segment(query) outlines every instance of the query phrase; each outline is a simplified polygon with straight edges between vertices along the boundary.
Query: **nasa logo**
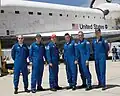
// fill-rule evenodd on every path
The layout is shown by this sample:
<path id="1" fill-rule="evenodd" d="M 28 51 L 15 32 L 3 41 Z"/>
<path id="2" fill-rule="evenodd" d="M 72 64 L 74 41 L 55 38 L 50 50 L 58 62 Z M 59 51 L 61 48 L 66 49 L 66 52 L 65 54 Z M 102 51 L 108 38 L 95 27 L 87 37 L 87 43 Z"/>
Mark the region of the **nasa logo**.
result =
<path id="1" fill-rule="evenodd" d="M 45 49 L 48 50 L 51 48 L 49 46 L 45 46 Z"/>
<path id="2" fill-rule="evenodd" d="M 77 43 L 75 43 L 75 46 L 77 46 Z"/>

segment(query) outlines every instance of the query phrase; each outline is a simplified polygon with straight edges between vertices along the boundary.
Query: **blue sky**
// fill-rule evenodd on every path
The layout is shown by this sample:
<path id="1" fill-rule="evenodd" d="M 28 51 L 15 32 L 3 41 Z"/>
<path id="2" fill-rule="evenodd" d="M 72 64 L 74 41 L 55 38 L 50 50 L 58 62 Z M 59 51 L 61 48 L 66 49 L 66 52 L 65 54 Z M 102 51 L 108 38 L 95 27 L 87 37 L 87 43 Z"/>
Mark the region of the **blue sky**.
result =
<path id="1" fill-rule="evenodd" d="M 67 5 L 80 6 L 89 6 L 90 5 L 90 1 L 92 0 L 30 0 L 33 1 L 43 2 L 52 3 L 63 4 Z M 113 2 L 115 2 L 120 3 L 120 0 L 113 0 Z"/>

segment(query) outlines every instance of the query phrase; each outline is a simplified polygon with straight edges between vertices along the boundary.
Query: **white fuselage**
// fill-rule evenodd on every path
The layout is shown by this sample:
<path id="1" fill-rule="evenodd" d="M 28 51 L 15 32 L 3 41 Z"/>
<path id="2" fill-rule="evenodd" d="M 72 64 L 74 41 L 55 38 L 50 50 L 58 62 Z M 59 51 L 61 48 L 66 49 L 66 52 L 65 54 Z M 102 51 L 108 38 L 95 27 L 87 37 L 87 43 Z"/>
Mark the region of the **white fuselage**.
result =
<path id="1" fill-rule="evenodd" d="M 98 27 L 103 30 L 114 30 L 116 29 L 114 20 L 110 17 L 105 19 L 103 12 L 101 10 L 88 8 L 76 7 L 64 5 L 51 4 L 38 2 L 26 1 L 16 1 L 9 3 L 5 3 L 1 4 L 0 11 L 0 36 L 9 35 L 24 34 L 39 33 L 37 32 L 45 33 L 63 31 L 72 31 L 74 30 L 91 31 Z M 120 14 L 120 11 L 119 12 Z"/>

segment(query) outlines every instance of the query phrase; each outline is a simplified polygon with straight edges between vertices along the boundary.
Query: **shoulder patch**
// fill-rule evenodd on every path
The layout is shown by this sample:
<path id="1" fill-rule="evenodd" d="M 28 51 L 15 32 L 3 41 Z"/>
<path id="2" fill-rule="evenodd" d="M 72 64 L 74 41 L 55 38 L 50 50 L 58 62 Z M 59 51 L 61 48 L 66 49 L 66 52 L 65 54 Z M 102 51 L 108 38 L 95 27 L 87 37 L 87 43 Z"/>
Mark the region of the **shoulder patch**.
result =
<path id="1" fill-rule="evenodd" d="M 86 44 L 90 44 L 87 40 Z"/>
<path id="2" fill-rule="evenodd" d="M 73 45 L 77 46 L 79 44 L 76 43 Z"/>
<path id="3" fill-rule="evenodd" d="M 105 40 L 105 44 L 106 43 L 109 41 Z"/>
<path id="4" fill-rule="evenodd" d="M 48 50 L 51 48 L 49 46 L 45 46 L 45 49 Z"/>

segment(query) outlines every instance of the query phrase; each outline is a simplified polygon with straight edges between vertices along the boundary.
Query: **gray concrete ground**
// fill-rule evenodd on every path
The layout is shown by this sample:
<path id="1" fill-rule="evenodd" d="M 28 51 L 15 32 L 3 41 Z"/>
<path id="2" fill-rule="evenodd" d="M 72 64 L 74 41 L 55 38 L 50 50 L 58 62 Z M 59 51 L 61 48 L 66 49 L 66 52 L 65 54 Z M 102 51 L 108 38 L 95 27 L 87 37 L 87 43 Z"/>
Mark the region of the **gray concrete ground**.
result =
<path id="1" fill-rule="evenodd" d="M 120 63 L 119 61 L 115 62 L 111 62 L 110 60 L 108 61 L 107 62 L 107 85 L 108 89 L 104 91 L 102 91 L 100 87 L 100 89 L 94 89 L 88 92 L 85 91 L 85 89 L 78 89 L 74 91 L 70 90 L 65 90 L 67 89 L 60 90 L 56 92 L 52 92 L 48 90 L 42 92 L 38 92 L 34 94 L 30 93 L 27 93 L 23 92 L 23 87 L 22 76 L 20 77 L 19 88 L 19 94 L 15 95 L 18 96 L 120 96 Z M 6 75 L 8 76 L 0 77 L 0 96 L 14 96 L 13 91 L 14 91 L 13 86 L 13 75 Z M 66 77 L 65 66 L 66 65 L 62 64 L 60 65 L 59 76 L 59 84 L 60 86 L 65 87 L 68 85 Z M 49 81 L 48 76 L 49 78 L 48 66 L 45 66 L 44 74 L 43 79 L 43 84 L 42 84 L 44 88 L 49 89 Z M 93 85 L 97 85 L 96 73 L 95 72 L 94 63 L 92 60 L 90 63 L 90 68 L 92 76 L 92 83 Z M 78 82 L 77 84 L 78 86 L 81 85 L 81 81 L 80 74 L 78 74 Z M 31 78 L 31 74 L 29 74 L 29 86 L 30 84 Z M 30 90 L 30 85 L 29 88 Z"/>

